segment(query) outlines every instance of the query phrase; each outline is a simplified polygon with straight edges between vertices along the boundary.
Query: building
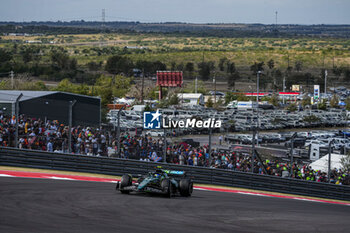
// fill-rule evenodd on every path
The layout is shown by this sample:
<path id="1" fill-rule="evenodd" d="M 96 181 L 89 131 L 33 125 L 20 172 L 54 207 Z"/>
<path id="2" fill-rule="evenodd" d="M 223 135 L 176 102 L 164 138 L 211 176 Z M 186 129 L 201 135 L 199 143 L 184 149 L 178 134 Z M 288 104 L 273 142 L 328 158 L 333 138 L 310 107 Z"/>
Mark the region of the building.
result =
<path id="1" fill-rule="evenodd" d="M 19 114 L 24 114 L 30 117 L 39 118 L 45 120 L 57 120 L 61 123 L 68 125 L 69 121 L 69 101 L 77 100 L 72 109 L 72 125 L 99 126 L 101 122 L 101 100 L 100 98 L 62 92 L 54 91 L 20 91 L 0 90 L 0 110 L 6 115 L 15 115 L 16 100 L 21 93 L 23 94 L 19 102 Z"/>
<path id="2" fill-rule="evenodd" d="M 193 106 L 194 105 L 204 105 L 204 98 L 203 94 L 197 93 L 180 93 L 179 95 L 178 93 L 179 102 L 183 105 Z"/>

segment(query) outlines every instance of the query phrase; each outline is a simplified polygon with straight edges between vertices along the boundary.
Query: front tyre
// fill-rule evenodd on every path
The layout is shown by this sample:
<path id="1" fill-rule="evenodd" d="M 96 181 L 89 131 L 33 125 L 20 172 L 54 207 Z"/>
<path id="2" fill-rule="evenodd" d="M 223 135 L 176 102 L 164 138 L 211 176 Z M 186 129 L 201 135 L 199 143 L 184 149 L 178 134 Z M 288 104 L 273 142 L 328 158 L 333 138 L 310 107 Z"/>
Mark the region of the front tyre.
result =
<path id="1" fill-rule="evenodd" d="M 173 186 L 170 180 L 168 179 L 164 179 L 163 181 L 162 179 L 161 186 L 162 190 L 165 195 L 165 196 L 170 198 L 172 196 L 173 192 Z"/>
<path id="2" fill-rule="evenodd" d="M 133 176 L 126 174 L 122 176 L 120 184 L 120 187 L 119 187 L 122 194 L 129 194 L 130 192 L 130 190 L 123 190 L 123 188 L 127 187 L 132 185 L 132 177 Z"/>

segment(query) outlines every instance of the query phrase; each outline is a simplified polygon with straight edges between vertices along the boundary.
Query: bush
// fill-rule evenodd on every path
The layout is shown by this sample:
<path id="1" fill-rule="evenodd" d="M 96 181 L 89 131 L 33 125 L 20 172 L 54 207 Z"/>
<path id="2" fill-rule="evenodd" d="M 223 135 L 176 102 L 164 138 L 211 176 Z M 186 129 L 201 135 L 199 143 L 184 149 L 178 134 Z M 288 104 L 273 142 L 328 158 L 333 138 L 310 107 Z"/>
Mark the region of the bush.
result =
<path id="1" fill-rule="evenodd" d="M 327 110 L 327 102 L 324 98 L 319 104 L 318 102 L 318 109 L 323 110 Z"/>
<path id="2" fill-rule="evenodd" d="M 314 115 L 309 115 L 311 116 L 305 116 L 303 119 L 304 122 L 310 123 L 315 122 L 319 122 L 320 121 L 320 117 L 319 119 L 318 117 Z"/>
<path id="3" fill-rule="evenodd" d="M 346 110 L 350 111 L 350 97 L 349 97 L 345 100 L 346 106 Z"/>
<path id="4" fill-rule="evenodd" d="M 338 108 L 339 106 L 339 100 L 337 96 L 335 95 L 333 95 L 332 99 L 330 101 L 330 106 L 333 108 Z"/>
<path id="5" fill-rule="evenodd" d="M 291 104 L 286 107 L 286 111 L 287 110 L 291 112 L 293 112 L 297 110 L 297 105 L 294 103 Z"/>
<path id="6" fill-rule="evenodd" d="M 206 107 L 211 108 L 215 105 L 214 104 L 213 101 L 211 97 L 209 97 L 207 102 L 206 103 Z"/>
<path id="7" fill-rule="evenodd" d="M 310 97 L 306 95 L 307 96 L 304 96 L 301 103 L 303 107 L 308 106 L 306 105 L 311 105 L 311 97 Z"/>

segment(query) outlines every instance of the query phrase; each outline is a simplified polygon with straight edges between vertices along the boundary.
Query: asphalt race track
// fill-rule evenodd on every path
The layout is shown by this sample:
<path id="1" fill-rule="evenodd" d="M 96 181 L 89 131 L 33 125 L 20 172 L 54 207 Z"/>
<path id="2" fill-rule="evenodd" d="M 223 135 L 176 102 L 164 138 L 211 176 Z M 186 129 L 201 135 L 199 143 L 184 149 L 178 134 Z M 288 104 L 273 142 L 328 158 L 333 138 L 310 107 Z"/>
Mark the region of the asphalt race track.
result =
<path id="1" fill-rule="evenodd" d="M 9 233 L 18 232 L 48 233 L 53 232 L 91 232 L 95 233 L 104 232 L 161 232 L 265 232 L 350 232 L 350 207 L 342 205 L 319 203 L 286 199 L 238 194 L 195 190 L 191 198 L 177 197 L 170 199 L 164 197 L 139 194 L 123 195 L 115 190 L 115 184 L 110 183 L 21 178 L 10 178 L 2 177 L 0 181 L 0 232 Z"/>

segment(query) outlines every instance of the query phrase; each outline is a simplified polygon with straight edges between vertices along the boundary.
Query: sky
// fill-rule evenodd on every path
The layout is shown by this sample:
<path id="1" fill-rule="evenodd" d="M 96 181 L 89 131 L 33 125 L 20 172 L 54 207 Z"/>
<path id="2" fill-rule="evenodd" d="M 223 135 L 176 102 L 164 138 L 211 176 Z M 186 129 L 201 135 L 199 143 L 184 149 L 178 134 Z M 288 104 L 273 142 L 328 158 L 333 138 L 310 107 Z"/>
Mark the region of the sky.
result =
<path id="1" fill-rule="evenodd" d="M 14 21 L 18 22 L 29 21 L 69 21 L 73 20 L 102 21 L 102 9 L 105 9 L 106 21 L 137 21 L 149 23 L 150 22 L 176 22 L 199 23 L 252 23 L 275 24 L 275 12 L 278 11 L 278 24 L 350 24 L 350 0 L 0 0 L 0 21 Z"/>

